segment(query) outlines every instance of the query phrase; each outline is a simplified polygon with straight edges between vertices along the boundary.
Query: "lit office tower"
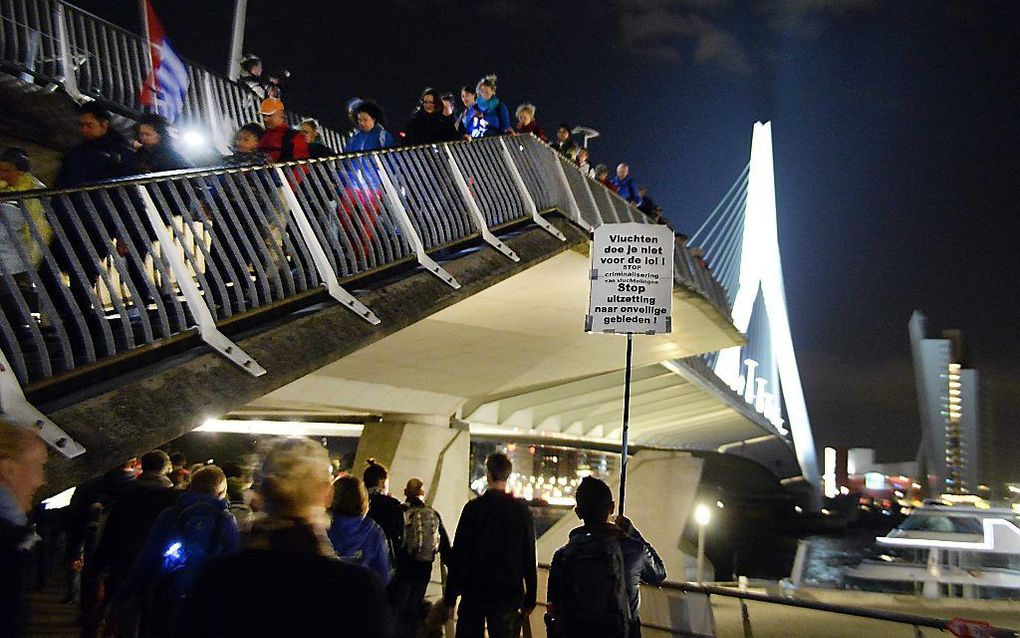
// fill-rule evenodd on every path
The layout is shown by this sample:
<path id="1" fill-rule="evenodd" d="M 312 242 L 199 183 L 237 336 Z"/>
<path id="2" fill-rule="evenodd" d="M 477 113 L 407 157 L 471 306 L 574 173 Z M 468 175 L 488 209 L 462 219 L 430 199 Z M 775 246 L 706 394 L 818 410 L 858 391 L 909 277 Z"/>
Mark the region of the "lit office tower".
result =
<path id="1" fill-rule="evenodd" d="M 968 366 L 962 335 L 959 331 L 944 331 L 941 339 L 926 338 L 926 318 L 915 310 L 909 323 L 909 328 L 923 438 L 918 458 L 931 480 L 930 485 L 934 493 L 968 493 L 977 489 L 978 481 L 979 450 L 978 439 L 979 427 L 978 372 Z"/>

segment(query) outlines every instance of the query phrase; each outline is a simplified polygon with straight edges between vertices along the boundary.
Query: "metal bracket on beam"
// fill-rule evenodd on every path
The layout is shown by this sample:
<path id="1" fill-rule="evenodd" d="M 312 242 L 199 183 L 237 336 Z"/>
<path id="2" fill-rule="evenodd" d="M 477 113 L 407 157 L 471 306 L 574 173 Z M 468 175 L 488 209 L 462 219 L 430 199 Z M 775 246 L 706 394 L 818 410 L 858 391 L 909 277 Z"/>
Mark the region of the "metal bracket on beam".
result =
<path id="1" fill-rule="evenodd" d="M 499 142 L 504 160 L 510 171 L 519 192 L 523 200 L 530 211 L 534 222 L 540 227 L 556 237 L 561 241 L 566 241 L 565 235 L 539 214 L 537 207 L 526 186 L 509 150 L 506 145 L 505 138 L 500 136 Z"/>
<path id="2" fill-rule="evenodd" d="M 390 204 L 390 208 L 415 254 L 418 262 L 421 266 L 455 289 L 461 288 L 461 284 L 426 253 L 424 246 L 410 219 L 397 191 L 379 155 L 374 158 L 383 187 L 383 191 Z"/>
<path id="3" fill-rule="evenodd" d="M 17 425 L 28 426 L 36 432 L 39 437 L 59 453 L 68 458 L 74 458 L 85 453 L 86 449 L 27 401 L 23 391 L 4 353 L 0 350 L 0 412 L 9 417 L 12 422 Z"/>
<path id="4" fill-rule="evenodd" d="M 454 179 L 468 207 L 469 212 L 481 234 L 484 241 L 503 254 L 516 262 L 520 261 L 519 256 L 508 246 L 491 233 L 487 225 L 483 215 L 474 198 L 452 153 L 450 145 L 444 146 Z"/>
<path id="5" fill-rule="evenodd" d="M 266 370 L 248 354 L 219 331 L 211 314 L 180 252 L 174 249 L 174 241 L 161 217 L 149 192 L 142 184 L 135 186 L 143 203 L 148 221 L 160 245 L 164 247 L 163 257 L 168 263 L 172 273 L 198 326 L 201 338 L 209 345 L 249 374 L 257 377 L 266 374 Z"/>
<path id="6" fill-rule="evenodd" d="M 548 150 L 555 155 L 553 160 L 558 170 L 556 172 L 568 198 L 568 202 L 571 208 L 570 212 L 574 221 L 584 228 L 587 232 L 591 233 L 595 227 L 584 220 L 582 216 L 574 194 L 571 188 L 561 161 L 558 156 L 559 155 L 557 151 L 550 149 Z M 599 215 L 598 210 L 596 207 L 596 215 Z"/>
<path id="7" fill-rule="evenodd" d="M 294 191 L 291 183 L 281 168 L 277 165 L 274 170 L 281 185 L 279 189 L 297 225 L 298 230 L 307 247 L 318 272 L 325 282 L 328 294 L 341 304 L 349 308 L 372 325 L 377 325 L 381 322 L 374 313 L 347 291 L 342 288 L 325 251 Z"/>

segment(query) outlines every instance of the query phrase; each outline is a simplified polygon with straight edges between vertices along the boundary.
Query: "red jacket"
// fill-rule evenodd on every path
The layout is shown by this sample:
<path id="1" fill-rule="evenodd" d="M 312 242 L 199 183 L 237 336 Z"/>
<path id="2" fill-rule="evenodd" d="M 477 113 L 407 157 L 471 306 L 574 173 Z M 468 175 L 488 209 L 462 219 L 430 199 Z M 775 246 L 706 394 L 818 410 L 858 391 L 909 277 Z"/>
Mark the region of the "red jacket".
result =
<path id="1" fill-rule="evenodd" d="M 304 135 L 284 124 L 274 128 L 267 130 L 260 139 L 259 148 L 264 152 L 275 162 L 305 159 L 311 157 Z"/>

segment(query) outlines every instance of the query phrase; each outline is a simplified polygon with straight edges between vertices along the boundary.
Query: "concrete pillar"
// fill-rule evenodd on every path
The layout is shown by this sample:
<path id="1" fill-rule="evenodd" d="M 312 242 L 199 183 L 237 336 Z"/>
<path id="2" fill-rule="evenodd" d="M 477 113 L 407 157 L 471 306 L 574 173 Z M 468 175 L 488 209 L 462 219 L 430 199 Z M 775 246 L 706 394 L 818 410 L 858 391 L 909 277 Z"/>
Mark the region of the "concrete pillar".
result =
<path id="1" fill-rule="evenodd" d="M 630 459 L 628 466 L 626 513 L 643 535 L 656 549 L 664 562 L 669 580 L 680 581 L 694 579 L 693 561 L 681 551 L 681 542 L 686 524 L 694 525 L 693 518 L 694 503 L 704 461 L 682 452 L 642 450 Z M 538 541 L 538 557 L 540 562 L 549 563 L 554 552 L 566 542 L 569 531 L 581 523 L 572 512 L 548 530 Z M 618 475 L 609 484 L 618 496 L 619 481 Z M 706 574 L 713 574 L 710 564 L 706 563 Z"/>
<path id="2" fill-rule="evenodd" d="M 431 415 L 386 415 L 381 423 L 367 423 L 360 439 L 352 471 L 359 477 L 365 466 L 365 459 L 372 457 L 389 468 L 390 493 L 403 502 L 403 488 L 409 478 L 416 476 L 422 479 L 427 491 L 427 500 L 441 515 L 452 540 L 461 509 L 470 496 L 469 482 L 470 438 L 467 428 L 452 427 L 451 417 Z"/>

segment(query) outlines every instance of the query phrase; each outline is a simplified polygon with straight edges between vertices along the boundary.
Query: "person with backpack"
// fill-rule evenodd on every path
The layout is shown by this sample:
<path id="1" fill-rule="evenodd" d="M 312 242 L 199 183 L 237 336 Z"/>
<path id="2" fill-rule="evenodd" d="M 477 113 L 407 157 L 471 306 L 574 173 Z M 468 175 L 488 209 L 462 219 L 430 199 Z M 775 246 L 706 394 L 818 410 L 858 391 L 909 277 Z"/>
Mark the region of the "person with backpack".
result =
<path id="1" fill-rule="evenodd" d="M 378 524 L 366 515 L 369 509 L 369 496 L 363 484 L 357 477 L 347 475 L 338 477 L 333 483 L 334 491 L 333 501 L 330 510 L 333 516 L 333 521 L 328 531 L 328 537 L 341 560 L 373 570 L 380 576 L 384 584 L 389 583 L 391 576 L 390 548 L 384 533 Z"/>
<path id="2" fill-rule="evenodd" d="M 435 556 L 439 555 L 443 563 L 448 563 L 450 548 L 449 538 L 439 513 L 424 502 L 425 491 L 423 481 L 416 476 L 408 480 L 404 492 L 406 498 L 403 508 L 404 521 L 403 546 L 396 554 L 396 574 L 389 588 L 397 622 L 398 636 L 412 638 L 416 637 L 418 621 L 423 609 L 424 598 L 431 575 Z"/>
<path id="3" fill-rule="evenodd" d="M 259 148 L 268 155 L 273 162 L 284 162 L 309 158 L 310 154 L 306 138 L 298 131 L 290 127 L 287 122 L 283 102 L 277 98 L 272 97 L 262 100 L 260 107 L 260 113 L 266 130 L 259 140 Z"/>
<path id="4" fill-rule="evenodd" d="M 238 552 L 240 545 L 239 530 L 226 500 L 227 482 L 223 471 L 215 465 L 208 465 L 193 473 L 187 491 L 182 494 L 175 505 L 164 510 L 157 518 L 125 581 L 111 604 L 113 614 L 135 601 L 140 604 L 142 624 L 151 637 L 176 636 L 176 626 L 184 600 L 202 568 L 213 556 Z"/>
<path id="5" fill-rule="evenodd" d="M 444 596 L 449 618 L 453 617 L 457 599 L 462 598 L 457 614 L 457 638 L 482 638 L 487 626 L 489 638 L 515 638 L 520 635 L 524 618 L 530 615 L 536 604 L 537 577 L 536 544 L 534 521 L 527 502 L 507 492 L 507 482 L 512 470 L 512 462 L 504 453 L 493 453 L 486 458 L 487 492 L 463 506 L 451 553 L 450 568 Z"/>
<path id="6" fill-rule="evenodd" d="M 607 638 L 639 638 L 641 634 L 639 613 L 639 583 L 654 585 L 666 580 L 666 572 L 662 562 L 655 550 L 640 534 L 628 519 L 621 515 L 611 520 L 615 507 L 611 490 L 605 482 L 590 476 L 582 480 L 575 493 L 576 504 L 575 512 L 585 525 L 570 531 L 568 543 L 554 553 L 547 586 L 548 610 L 546 621 L 550 638 L 578 638 L 598 635 Z"/>
<path id="7" fill-rule="evenodd" d="M 343 636 L 347 638 L 391 638 L 393 634 L 392 616 L 382 581 L 373 571 L 338 560 L 327 534 L 329 520 L 326 510 L 331 501 L 330 458 L 320 441 L 302 437 L 281 437 L 270 449 L 260 470 L 259 496 L 264 514 L 256 518 L 240 552 L 213 558 L 197 580 L 186 601 L 176 635 L 185 638 L 261 638 Z"/>

